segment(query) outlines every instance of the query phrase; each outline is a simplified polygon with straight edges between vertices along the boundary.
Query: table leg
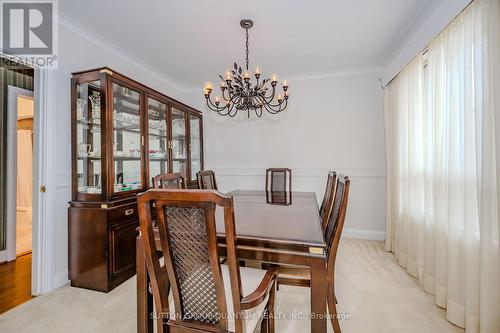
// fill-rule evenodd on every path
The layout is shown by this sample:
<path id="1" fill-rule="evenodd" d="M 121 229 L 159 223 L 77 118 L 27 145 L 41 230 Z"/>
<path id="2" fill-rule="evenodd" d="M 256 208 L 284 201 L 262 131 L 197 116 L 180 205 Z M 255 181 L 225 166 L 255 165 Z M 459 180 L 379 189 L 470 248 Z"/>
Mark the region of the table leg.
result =
<path id="1" fill-rule="evenodd" d="M 153 319 L 151 315 L 153 311 L 153 303 L 152 296 L 148 290 L 148 275 L 144 255 L 144 244 L 141 236 L 138 236 L 136 240 L 136 270 L 137 278 L 136 276 L 137 290 L 137 333 L 146 333 L 153 332 Z"/>
<path id="2" fill-rule="evenodd" d="M 310 258 L 311 266 L 310 268 L 311 274 L 311 332 L 318 333 L 327 333 L 327 322 L 326 299 L 327 291 L 326 268 L 326 258 L 323 256 L 314 256 Z"/>

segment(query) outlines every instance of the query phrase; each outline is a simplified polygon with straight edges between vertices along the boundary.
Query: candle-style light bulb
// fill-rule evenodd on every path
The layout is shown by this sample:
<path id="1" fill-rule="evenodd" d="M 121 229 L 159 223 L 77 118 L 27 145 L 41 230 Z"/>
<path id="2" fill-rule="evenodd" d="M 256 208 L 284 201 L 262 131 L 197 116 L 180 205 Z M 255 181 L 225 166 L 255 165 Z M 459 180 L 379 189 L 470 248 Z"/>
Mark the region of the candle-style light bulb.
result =
<path id="1" fill-rule="evenodd" d="M 225 90 L 227 86 L 226 87 L 226 82 L 222 81 L 220 83 L 220 87 L 223 92 Z"/>
<path id="2" fill-rule="evenodd" d="M 283 88 L 287 88 L 289 85 L 289 84 L 287 80 L 283 80 L 282 83 Z"/>
<path id="3" fill-rule="evenodd" d="M 213 86 L 212 82 L 206 82 L 204 87 L 207 91 L 211 92 L 209 91 L 213 90 Z"/>
<path id="4" fill-rule="evenodd" d="M 242 76 L 245 80 L 249 80 L 251 76 L 251 75 L 250 71 L 246 70 L 245 70 L 242 75 Z"/>
<path id="5" fill-rule="evenodd" d="M 283 95 L 281 94 L 279 94 L 277 98 L 277 99 L 280 104 L 283 100 Z"/>
<path id="6" fill-rule="evenodd" d="M 258 79 L 259 78 L 261 74 L 261 70 L 259 66 L 257 66 L 255 70 L 255 75 Z"/>
<path id="7" fill-rule="evenodd" d="M 220 97 L 218 96 L 217 95 L 214 99 L 215 104 L 218 106 L 220 103 Z"/>
<path id="8" fill-rule="evenodd" d="M 228 68 L 225 72 L 224 80 L 225 79 L 227 81 L 232 81 L 232 73 Z"/>
<path id="9" fill-rule="evenodd" d="M 274 73 L 271 75 L 271 81 L 272 83 L 276 83 L 278 80 L 278 75 Z"/>

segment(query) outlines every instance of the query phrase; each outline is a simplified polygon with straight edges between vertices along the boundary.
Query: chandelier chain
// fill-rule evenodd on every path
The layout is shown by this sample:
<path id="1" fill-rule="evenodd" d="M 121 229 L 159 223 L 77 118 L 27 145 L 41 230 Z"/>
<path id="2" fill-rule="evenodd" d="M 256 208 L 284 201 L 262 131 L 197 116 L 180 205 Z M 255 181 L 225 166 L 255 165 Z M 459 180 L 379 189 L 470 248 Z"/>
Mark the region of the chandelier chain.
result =
<path id="1" fill-rule="evenodd" d="M 249 34 L 248 29 L 244 29 L 246 30 L 246 68 L 248 71 L 249 67 Z"/>

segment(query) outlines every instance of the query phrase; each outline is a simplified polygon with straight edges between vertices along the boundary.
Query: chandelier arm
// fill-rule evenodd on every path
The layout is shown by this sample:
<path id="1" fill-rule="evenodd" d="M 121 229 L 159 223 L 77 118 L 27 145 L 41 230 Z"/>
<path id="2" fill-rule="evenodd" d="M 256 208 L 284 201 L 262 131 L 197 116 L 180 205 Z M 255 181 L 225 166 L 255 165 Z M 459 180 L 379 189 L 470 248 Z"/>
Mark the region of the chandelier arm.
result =
<path id="1" fill-rule="evenodd" d="M 275 108 L 270 107 L 269 105 L 265 104 L 264 107 L 268 113 L 272 114 L 276 114 L 280 112 L 279 111 L 274 109 Z"/>
<path id="2" fill-rule="evenodd" d="M 261 116 L 262 118 L 263 113 L 263 109 L 261 108 L 256 109 L 254 110 L 256 115 L 260 118 Z"/>
<path id="3" fill-rule="evenodd" d="M 207 100 L 207 104 L 209 107 L 210 108 L 214 111 L 220 112 L 219 111 L 219 110 L 221 111 L 226 107 L 220 107 L 216 105 L 211 101 L 210 97 L 206 98 Z M 212 107 L 210 107 L 211 104 Z M 210 102 L 210 105 L 209 104 Z"/>
<path id="4" fill-rule="evenodd" d="M 259 97 L 262 101 L 264 106 L 271 107 L 274 109 L 274 108 L 279 106 L 282 103 L 275 104 L 271 104 L 272 99 L 270 100 L 266 100 L 263 96 L 259 95 Z"/>
<path id="5" fill-rule="evenodd" d="M 274 105 L 270 104 L 266 104 L 264 105 L 267 111 L 273 114 L 276 114 L 286 109 L 288 103 L 288 99 L 285 99 L 285 100 L 278 104 Z"/>
<path id="6" fill-rule="evenodd" d="M 265 99 L 266 103 L 269 103 L 274 99 L 276 90 L 276 86 L 272 86 L 272 94 L 268 96 L 263 95 L 262 97 Z"/>
<path id="7" fill-rule="evenodd" d="M 235 109 L 235 104 L 233 104 L 230 109 L 228 113 L 228 114 L 231 118 L 236 116 L 236 115 L 238 111 L 236 107 Z M 234 108 L 235 111 L 232 114 L 232 112 Z"/>
<path id="8" fill-rule="evenodd" d="M 231 101 L 231 95 L 228 89 L 227 89 L 223 89 L 225 90 L 222 90 L 222 94 L 221 94 L 223 99 L 228 102 Z M 227 94 L 228 94 L 228 98 L 226 98 L 226 94 L 225 92 L 226 90 L 228 91 Z"/>
<path id="9" fill-rule="evenodd" d="M 211 106 L 208 98 L 206 98 L 206 103 L 208 108 L 212 111 L 218 112 L 220 111 L 216 108 L 214 108 Z"/>

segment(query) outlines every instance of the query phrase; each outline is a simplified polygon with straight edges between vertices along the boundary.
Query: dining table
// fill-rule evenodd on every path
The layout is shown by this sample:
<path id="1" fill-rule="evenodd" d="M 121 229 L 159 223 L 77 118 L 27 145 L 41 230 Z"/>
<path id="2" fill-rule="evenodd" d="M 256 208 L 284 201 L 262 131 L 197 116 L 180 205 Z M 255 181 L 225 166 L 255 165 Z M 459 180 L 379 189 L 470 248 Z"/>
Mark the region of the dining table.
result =
<path id="1" fill-rule="evenodd" d="M 315 192 L 290 192 L 283 194 L 252 190 L 236 190 L 226 194 L 233 197 L 237 248 L 237 256 L 240 261 L 249 260 L 265 264 L 305 267 L 310 270 L 311 333 L 323 333 L 327 331 L 327 316 L 326 302 L 327 288 L 326 265 L 326 244 L 324 239 L 316 196 Z M 137 331 L 141 333 L 153 332 L 153 323 L 154 319 L 152 294 L 148 291 L 149 278 L 145 262 L 143 241 L 139 233 L 136 244 L 137 294 Z M 218 236 L 219 251 L 223 256 L 225 249 L 224 223 L 222 211 L 217 208 L 216 213 L 216 225 Z M 161 251 L 158 233 L 156 237 L 156 250 Z"/>

